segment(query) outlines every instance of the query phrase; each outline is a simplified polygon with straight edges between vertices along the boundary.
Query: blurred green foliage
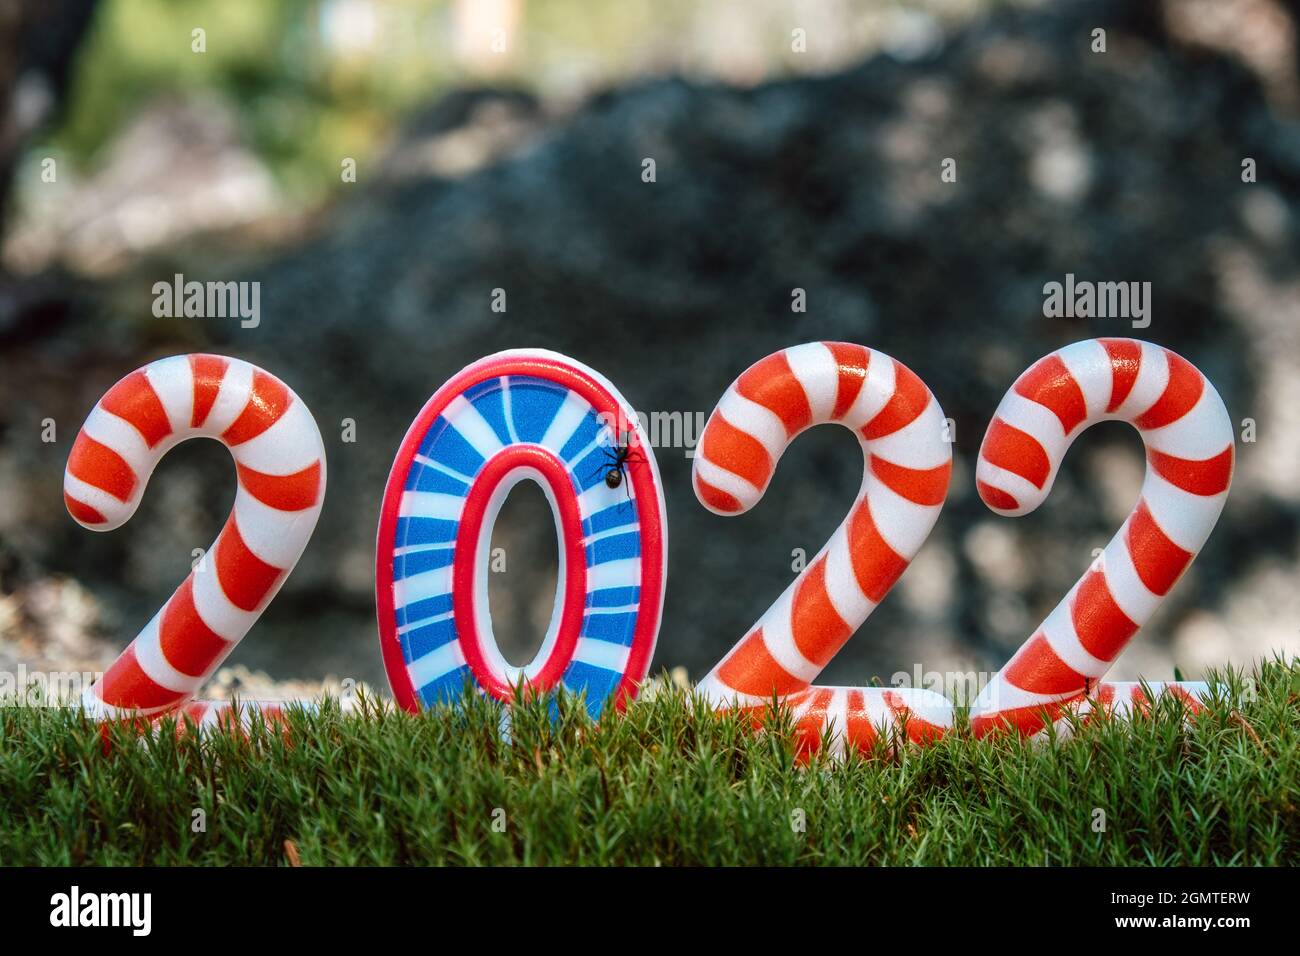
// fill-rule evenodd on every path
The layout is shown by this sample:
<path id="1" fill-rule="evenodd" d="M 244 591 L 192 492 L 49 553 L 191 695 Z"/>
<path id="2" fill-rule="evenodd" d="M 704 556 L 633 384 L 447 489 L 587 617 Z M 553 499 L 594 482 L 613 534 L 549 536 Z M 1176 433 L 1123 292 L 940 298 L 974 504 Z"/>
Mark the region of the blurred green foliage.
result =
<path id="1" fill-rule="evenodd" d="M 362 162 L 383 142 L 403 112 L 434 99 L 452 85 L 487 81 L 528 86 L 583 85 L 663 65 L 663 50 L 686 50 L 683 35 L 698 12 L 687 0 L 621 0 L 616 4 L 592 4 L 584 0 L 478 0 L 460 5 L 447 0 L 103 0 L 80 60 L 66 117 L 49 141 L 83 170 L 92 167 L 100 151 L 141 108 L 163 96 L 211 96 L 231 107 L 244 141 L 266 162 L 290 198 L 309 200 L 339 182 L 340 158 L 350 156 Z M 494 58 L 483 50 L 492 42 L 492 24 L 512 20 L 506 54 Z M 204 30 L 205 52 L 195 52 L 193 30 Z"/>

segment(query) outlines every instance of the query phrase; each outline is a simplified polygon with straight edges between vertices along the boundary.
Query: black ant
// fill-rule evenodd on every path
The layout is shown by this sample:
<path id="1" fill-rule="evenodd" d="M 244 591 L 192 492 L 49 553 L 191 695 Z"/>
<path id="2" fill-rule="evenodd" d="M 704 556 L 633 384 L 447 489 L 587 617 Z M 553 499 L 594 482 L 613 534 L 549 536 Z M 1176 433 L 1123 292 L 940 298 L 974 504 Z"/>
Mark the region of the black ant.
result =
<path id="1" fill-rule="evenodd" d="M 627 476 L 626 469 L 628 464 L 644 460 L 644 455 L 627 444 L 631 432 L 626 432 L 623 436 L 623 442 L 612 447 L 607 446 L 602 448 L 606 458 L 605 462 L 599 467 L 604 470 L 603 480 L 609 489 L 616 489 L 622 486 Z"/>

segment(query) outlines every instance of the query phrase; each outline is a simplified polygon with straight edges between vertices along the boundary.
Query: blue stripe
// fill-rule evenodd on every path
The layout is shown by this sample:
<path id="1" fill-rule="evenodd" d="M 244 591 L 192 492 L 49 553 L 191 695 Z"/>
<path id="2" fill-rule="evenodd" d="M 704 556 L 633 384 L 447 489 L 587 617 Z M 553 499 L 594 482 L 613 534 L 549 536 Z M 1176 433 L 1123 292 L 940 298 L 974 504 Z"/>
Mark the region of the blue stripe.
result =
<path id="1" fill-rule="evenodd" d="M 405 662 L 409 663 L 422 657 L 428 653 L 456 639 L 457 634 L 453 618 L 447 618 L 403 633 L 400 637 Z"/>
<path id="2" fill-rule="evenodd" d="M 417 693 L 426 708 L 440 704 L 461 702 L 466 679 L 471 673 L 467 665 L 463 665 L 421 687 Z"/>
<path id="3" fill-rule="evenodd" d="M 579 494 L 604 481 L 605 475 L 614 465 L 613 451 L 603 446 L 597 446 L 579 462 L 572 466 L 571 472 Z M 567 456 L 563 456 L 567 461 Z"/>
<path id="4" fill-rule="evenodd" d="M 599 716 L 607 699 L 614 693 L 621 678 L 620 673 L 574 660 L 567 669 L 563 679 L 565 687 L 575 693 L 585 692 L 588 712 L 593 717 Z"/>
<path id="5" fill-rule="evenodd" d="M 468 484 L 422 464 L 416 463 L 407 474 L 406 490 L 411 490 L 451 494 L 463 497 L 468 494 Z"/>
<path id="6" fill-rule="evenodd" d="M 394 556 L 393 579 L 397 581 L 422 573 L 446 567 L 453 563 L 455 549 L 451 547 L 444 547 Z"/>
<path id="7" fill-rule="evenodd" d="M 590 535 L 613 528 L 633 523 L 637 520 L 636 510 L 630 506 L 630 501 L 626 500 L 617 504 L 609 506 L 589 516 L 584 522 L 584 535 Z"/>
<path id="8" fill-rule="evenodd" d="M 411 516 L 398 518 L 394 535 L 395 547 L 454 542 L 458 528 L 458 522 L 454 520 Z"/>
<path id="9" fill-rule="evenodd" d="M 588 567 L 610 561 L 640 557 L 640 532 L 631 532 L 600 539 L 586 547 L 586 558 Z"/>
<path id="10" fill-rule="evenodd" d="M 623 607 L 638 603 L 640 588 L 636 586 L 619 587 L 598 589 L 587 594 L 586 606 L 590 608 L 611 607 Z"/>
<path id="11" fill-rule="evenodd" d="M 430 428 L 420 448 L 421 455 L 461 474 L 471 477 L 475 475 L 484 463 L 484 458 L 474 446 L 442 416 L 439 416 Z"/>
<path id="12" fill-rule="evenodd" d="M 502 444 L 507 445 L 512 443 L 504 408 L 504 397 L 501 379 L 492 379 L 473 386 L 465 391 L 464 396 L 475 408 L 489 424 Z"/>
<path id="13" fill-rule="evenodd" d="M 623 613 L 589 613 L 585 616 L 581 632 L 583 636 L 623 646 L 630 646 L 634 635 L 637 614 L 633 611 Z"/>
<path id="14" fill-rule="evenodd" d="M 431 617 L 450 612 L 452 608 L 452 595 L 448 593 L 411 603 L 395 609 L 395 620 L 399 627 Z"/>
<path id="15" fill-rule="evenodd" d="M 589 412 L 580 422 L 559 453 L 559 457 L 567 462 L 584 448 L 597 439 L 601 426 L 594 412 Z"/>
<path id="16" fill-rule="evenodd" d="M 533 377 L 514 377 L 509 379 L 511 414 L 516 433 L 522 442 L 540 442 L 553 421 L 567 394 L 567 390 Z"/>

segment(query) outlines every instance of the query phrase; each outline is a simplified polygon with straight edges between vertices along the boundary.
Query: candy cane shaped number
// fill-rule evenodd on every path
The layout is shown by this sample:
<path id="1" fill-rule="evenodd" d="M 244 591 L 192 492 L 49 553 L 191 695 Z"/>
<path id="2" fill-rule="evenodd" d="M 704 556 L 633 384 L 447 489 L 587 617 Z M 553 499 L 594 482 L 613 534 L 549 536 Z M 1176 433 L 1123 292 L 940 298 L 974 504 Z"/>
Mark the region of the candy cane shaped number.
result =
<path id="1" fill-rule="evenodd" d="M 811 687 L 814 679 L 886 595 L 930 533 L 943 504 L 951 476 L 951 452 L 942 411 L 928 388 L 910 369 L 888 356 L 853 343 L 812 343 L 779 351 L 750 367 L 728 388 L 706 425 L 694 463 L 693 480 L 698 499 L 713 512 L 724 515 L 742 514 L 759 502 L 785 449 L 804 429 L 833 422 L 853 430 L 864 452 L 864 475 L 857 501 L 825 546 L 748 633 L 699 684 L 698 691 L 721 707 L 758 708 L 777 695 L 792 707 L 804 751 L 815 749 L 825 726 L 834 726 L 834 748 L 868 748 L 878 729 L 904 717 L 913 739 L 926 739 L 951 727 L 951 706 L 943 695 L 923 689 Z"/>
<path id="2" fill-rule="evenodd" d="M 396 457 L 386 488 L 376 549 L 376 597 L 382 653 L 394 695 L 401 706 L 413 710 L 459 698 L 467 681 L 505 701 L 521 683 L 542 691 L 558 686 L 583 695 L 593 717 L 611 700 L 620 706 L 633 694 L 649 666 L 659 629 L 666 576 L 666 531 L 662 490 L 653 452 L 632 409 L 607 379 L 573 359 L 545 350 L 513 350 L 492 355 L 469 366 L 439 389 L 414 421 Z M 487 579 L 493 525 L 509 491 L 522 479 L 536 482 L 547 496 L 557 527 L 559 566 L 552 618 L 540 650 L 529 665 L 514 668 L 500 653 L 492 632 Z"/>
<path id="3" fill-rule="evenodd" d="M 208 553 L 156 615 L 85 695 L 82 704 L 88 712 L 105 717 L 160 714 L 181 707 L 230 653 L 268 605 L 303 552 L 318 519 L 326 482 L 324 449 L 316 423 L 304 403 L 281 380 L 246 362 L 203 353 L 161 359 L 130 374 L 111 388 L 94 407 L 74 442 L 65 471 L 64 494 L 69 513 L 83 526 L 101 532 L 123 525 L 137 509 L 150 475 L 165 453 L 184 439 L 201 436 L 218 439 L 231 450 L 236 465 L 238 488 L 232 513 Z"/>
<path id="4" fill-rule="evenodd" d="M 1028 736 L 1041 730 L 1066 707 L 1093 690 L 1126 645 L 1160 605 L 1206 541 L 1225 504 L 1234 466 L 1233 432 L 1227 411 L 1215 388 L 1190 362 L 1167 349 L 1127 338 L 1078 342 L 1041 359 L 1022 375 L 1002 401 L 984 439 L 976 469 L 980 496 L 996 513 L 1012 516 L 1028 514 L 1047 497 L 1067 447 L 1090 425 L 1103 420 L 1123 420 L 1137 427 L 1146 448 L 1147 469 L 1138 504 L 1098 559 L 978 697 L 972 707 L 972 730 L 978 735 L 1009 726 Z M 1095 703 L 1141 706 L 1143 694 L 1137 684 L 1102 685 Z M 1205 684 L 1161 684 L 1155 689 L 1192 699 L 1205 693 Z"/>

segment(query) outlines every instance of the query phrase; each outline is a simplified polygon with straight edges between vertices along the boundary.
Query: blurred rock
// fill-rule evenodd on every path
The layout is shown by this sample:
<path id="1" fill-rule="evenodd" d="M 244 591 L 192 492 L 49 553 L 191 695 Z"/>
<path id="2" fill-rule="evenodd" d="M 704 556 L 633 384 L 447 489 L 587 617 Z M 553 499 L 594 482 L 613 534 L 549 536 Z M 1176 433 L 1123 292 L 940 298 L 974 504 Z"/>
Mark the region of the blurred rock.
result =
<path id="1" fill-rule="evenodd" d="M 708 412 L 732 378 L 767 352 L 805 340 L 861 341 L 903 360 L 929 384 L 956 425 L 958 458 L 949 502 L 915 570 L 826 671 L 827 682 L 860 682 L 914 667 L 996 669 L 1084 570 L 1130 506 L 1141 461 L 1135 436 L 1106 425 L 1081 438 L 1042 513 L 1013 522 L 991 516 L 973 492 L 972 465 L 991 412 L 1019 372 L 1048 351 L 1084 337 L 1136 335 L 1176 349 L 1201 367 L 1223 394 L 1234 420 L 1255 419 L 1259 441 L 1241 445 L 1237 485 L 1220 526 L 1190 573 L 1114 673 L 1168 679 L 1176 662 L 1195 677 L 1202 643 L 1240 663 L 1272 646 L 1300 651 L 1293 609 L 1273 599 L 1280 579 L 1295 582 L 1300 511 L 1296 369 L 1300 364 L 1297 224 L 1300 220 L 1300 129 L 1277 112 L 1279 72 L 1264 83 L 1238 55 L 1171 36 L 1155 8 L 1116 2 L 1006 11 L 909 60 L 880 56 L 844 73 L 736 88 L 663 79 L 601 94 L 564 119 L 541 119 L 512 93 L 495 112 L 524 137 L 518 150 L 487 134 L 454 178 L 426 174 L 437 164 L 359 181 L 284 254 L 242 267 L 176 250 L 102 288 L 97 311 L 78 309 L 74 328 L 8 345 L 0 391 L 0 469 L 26 508 L 0 529 L 15 564 L 0 580 L 7 589 L 55 573 L 75 577 L 134 632 L 187 570 L 190 550 L 214 536 L 232 495 L 227 461 L 216 449 L 179 448 L 155 481 L 181 485 L 183 494 L 150 493 L 129 528 L 101 538 L 80 530 L 62 513 L 58 480 L 80 417 L 118 376 L 159 355 L 204 346 L 244 356 L 283 376 L 311 406 L 326 437 L 331 483 L 321 524 L 301 566 L 234 660 L 283 678 L 340 674 L 382 684 L 368 568 L 384 479 L 404 430 L 432 391 L 469 361 L 502 348 L 538 345 L 566 352 L 606 373 L 641 411 Z M 659 449 L 670 520 L 670 585 L 656 668 L 682 664 L 698 679 L 789 583 L 793 548 L 815 553 L 848 507 L 861 479 L 850 436 L 822 428 L 796 442 L 761 505 L 742 518 L 713 517 L 694 501 L 684 448 Z M 148 286 L 182 265 L 187 277 L 262 281 L 262 324 L 151 319 Z M 1044 319 L 1042 286 L 1064 277 L 1152 282 L 1154 322 L 1138 333 L 1123 319 Z M 541 523 L 512 526 L 510 502 L 497 531 L 511 558 L 540 569 L 499 628 L 516 654 L 539 602 L 550 604 L 554 537 Z M 58 444 L 40 445 L 38 422 L 48 414 L 61 424 Z M 465 123 L 493 115 L 490 95 L 474 95 Z M 1091 53 L 1091 30 L 1106 27 L 1109 52 Z M 1244 157 L 1256 160 L 1259 183 L 1241 182 Z M 791 312 L 792 289 L 807 290 L 808 312 Z M 943 159 L 956 159 L 957 182 L 940 181 Z M 342 420 L 356 421 L 356 443 L 339 440 Z M 490 310 L 495 288 L 507 292 L 508 312 Z M 655 159 L 657 182 L 641 181 L 643 159 Z M 433 138 L 456 142 L 445 123 Z"/>

